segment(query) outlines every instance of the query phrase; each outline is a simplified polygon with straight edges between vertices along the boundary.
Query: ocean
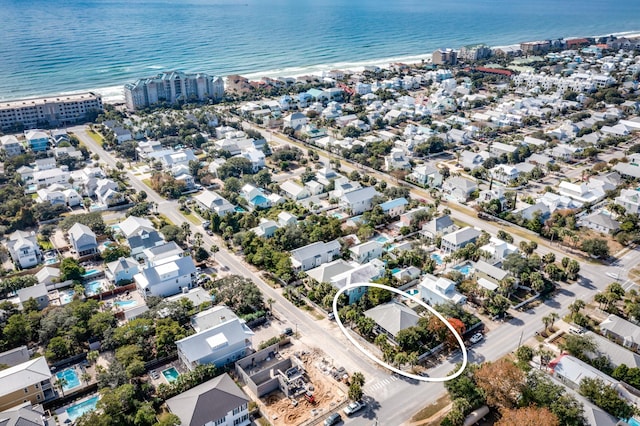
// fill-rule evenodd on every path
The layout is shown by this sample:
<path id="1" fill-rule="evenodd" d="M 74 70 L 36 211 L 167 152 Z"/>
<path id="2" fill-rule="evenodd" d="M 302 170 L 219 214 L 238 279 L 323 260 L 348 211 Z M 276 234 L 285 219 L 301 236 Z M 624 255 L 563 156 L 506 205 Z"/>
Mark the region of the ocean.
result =
<path id="1" fill-rule="evenodd" d="M 419 61 L 441 46 L 456 48 L 469 44 L 507 45 L 539 39 L 635 32 L 640 29 L 640 1 L 632 0 L 266 0 L 0 0 L 0 100 L 96 89 L 108 99 L 122 97 L 122 84 L 166 70 L 198 71 L 216 75 L 242 74 L 249 77 L 298 75 L 336 68 L 348 68 L 399 61 Z"/>

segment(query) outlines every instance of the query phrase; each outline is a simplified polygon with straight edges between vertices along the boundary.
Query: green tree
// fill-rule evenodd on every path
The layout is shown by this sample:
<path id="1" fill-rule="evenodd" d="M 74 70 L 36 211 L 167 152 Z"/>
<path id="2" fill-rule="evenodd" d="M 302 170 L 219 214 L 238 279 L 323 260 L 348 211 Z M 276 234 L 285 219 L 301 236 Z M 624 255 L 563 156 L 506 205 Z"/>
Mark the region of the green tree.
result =
<path id="1" fill-rule="evenodd" d="M 361 400 L 363 396 L 363 392 L 362 388 L 358 383 L 352 382 L 349 387 L 348 394 L 349 398 L 354 401 L 359 401 Z"/>
<path id="2" fill-rule="evenodd" d="M 117 260 L 122 257 L 128 257 L 131 252 L 130 248 L 126 246 L 118 244 L 108 246 L 102 253 L 101 256 L 106 263 L 112 262 Z"/>
<path id="3" fill-rule="evenodd" d="M 60 277 L 61 281 L 71 280 L 76 281 L 81 281 L 82 277 L 85 272 L 85 268 L 79 265 L 78 260 L 68 257 L 63 259 L 60 265 Z"/>
<path id="4" fill-rule="evenodd" d="M 592 238 L 584 240 L 581 245 L 581 249 L 585 252 L 595 257 L 604 257 L 609 256 L 609 248 L 605 239 Z"/>
<path id="5" fill-rule="evenodd" d="M 602 380 L 598 378 L 594 379 L 589 378 L 585 378 L 580 382 L 579 393 L 604 410 L 614 416 L 623 419 L 627 419 L 634 415 L 636 411 L 633 406 L 620 397 L 616 389 L 608 385 Z"/>

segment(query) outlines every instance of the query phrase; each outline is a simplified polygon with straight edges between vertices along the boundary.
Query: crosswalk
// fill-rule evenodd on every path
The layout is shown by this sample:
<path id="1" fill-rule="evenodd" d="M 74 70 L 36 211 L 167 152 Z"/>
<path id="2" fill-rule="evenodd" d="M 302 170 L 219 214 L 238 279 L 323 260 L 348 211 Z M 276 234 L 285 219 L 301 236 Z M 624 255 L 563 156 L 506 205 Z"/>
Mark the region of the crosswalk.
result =
<path id="1" fill-rule="evenodd" d="M 381 389 L 385 387 L 389 384 L 399 379 L 398 375 L 391 375 L 381 380 L 375 379 L 369 383 L 365 383 L 364 390 L 369 393 L 374 392 L 379 389 Z"/>

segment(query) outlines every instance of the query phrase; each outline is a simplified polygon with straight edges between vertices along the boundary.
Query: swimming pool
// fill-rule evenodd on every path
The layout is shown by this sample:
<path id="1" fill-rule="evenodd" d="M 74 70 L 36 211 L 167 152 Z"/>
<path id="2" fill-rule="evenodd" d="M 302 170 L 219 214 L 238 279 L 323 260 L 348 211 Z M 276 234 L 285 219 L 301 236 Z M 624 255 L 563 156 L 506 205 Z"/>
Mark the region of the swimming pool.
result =
<path id="1" fill-rule="evenodd" d="M 412 296 L 416 296 L 419 292 L 419 290 L 417 289 L 409 289 L 411 290 L 407 290 L 406 293 Z"/>
<path id="2" fill-rule="evenodd" d="M 389 240 L 390 239 L 383 235 L 382 235 L 375 238 L 375 241 L 381 244 L 384 244 L 388 242 Z"/>
<path id="3" fill-rule="evenodd" d="M 137 305 L 139 303 L 135 300 L 125 300 L 121 301 L 118 301 L 114 302 L 114 306 L 115 305 L 122 308 L 129 308 Z"/>
<path id="4" fill-rule="evenodd" d="M 80 381 L 77 373 L 74 368 L 70 368 L 59 372 L 55 374 L 58 379 L 63 379 L 67 382 L 62 386 L 63 391 L 68 391 L 72 389 L 80 386 Z"/>
<path id="5" fill-rule="evenodd" d="M 392 272 L 390 273 L 395 274 L 400 271 L 401 271 L 401 268 L 395 268 L 390 271 Z"/>
<path id="6" fill-rule="evenodd" d="M 631 426 L 640 426 L 640 421 L 639 421 L 632 417 L 625 421 Z"/>
<path id="7" fill-rule="evenodd" d="M 59 293 L 59 297 L 61 305 L 62 304 L 67 304 L 73 301 L 73 298 L 75 294 L 75 290 L 69 290 Z"/>
<path id="8" fill-rule="evenodd" d="M 58 262 L 58 260 L 55 256 L 54 258 L 45 259 L 44 264 L 47 265 L 54 264 Z"/>
<path id="9" fill-rule="evenodd" d="M 92 281 L 86 284 L 85 285 L 85 292 L 87 296 L 97 295 L 98 294 L 102 293 L 103 289 L 102 282 L 101 280 L 95 280 L 97 281 Z"/>
<path id="10" fill-rule="evenodd" d="M 175 367 L 170 368 L 162 371 L 162 375 L 164 376 L 168 383 L 172 383 L 173 382 L 179 377 L 179 373 Z"/>
<path id="11" fill-rule="evenodd" d="M 435 253 L 433 253 L 432 255 L 431 253 L 431 258 L 435 261 L 437 265 L 441 265 L 443 263 L 443 259 L 442 258 L 439 254 Z"/>
<path id="12" fill-rule="evenodd" d="M 91 276 L 96 275 L 100 273 L 101 272 L 95 269 L 90 269 L 92 270 L 88 270 L 81 276 L 84 278 L 90 277 Z"/>
<path id="13" fill-rule="evenodd" d="M 73 421 L 80 417 L 84 414 L 95 410 L 97 403 L 99 399 L 99 396 L 95 396 L 82 402 L 73 405 L 66 409 L 66 412 L 70 420 Z"/>
<path id="14" fill-rule="evenodd" d="M 469 263 L 464 263 L 466 264 L 454 266 L 456 267 L 453 268 L 458 271 L 467 276 L 471 274 L 473 272 L 473 268 L 471 264 Z"/>

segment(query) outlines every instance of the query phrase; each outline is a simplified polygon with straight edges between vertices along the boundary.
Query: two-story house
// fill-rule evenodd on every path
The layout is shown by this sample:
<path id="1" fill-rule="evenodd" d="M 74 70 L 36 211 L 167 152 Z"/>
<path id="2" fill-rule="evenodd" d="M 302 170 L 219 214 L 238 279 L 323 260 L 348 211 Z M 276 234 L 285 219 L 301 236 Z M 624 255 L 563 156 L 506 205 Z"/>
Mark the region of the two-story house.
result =
<path id="1" fill-rule="evenodd" d="M 68 235 L 71 245 L 79 257 L 80 256 L 85 256 L 97 253 L 98 251 L 98 246 L 95 233 L 87 226 L 80 223 L 76 223 L 68 230 Z"/>
<path id="2" fill-rule="evenodd" d="M 153 264 L 149 264 L 133 277 L 139 292 L 145 297 L 152 296 L 167 297 L 192 288 L 193 282 L 196 277 L 196 267 L 190 255 L 186 256 L 173 255 L 154 260 Z"/>
<path id="3" fill-rule="evenodd" d="M 325 242 L 315 242 L 291 251 L 291 261 L 293 269 L 306 271 L 331 261 L 340 256 L 340 243 L 336 240 Z"/>
<path id="4" fill-rule="evenodd" d="M 180 424 L 186 426 L 247 426 L 251 424 L 248 406 L 249 399 L 228 374 L 225 373 L 206 382 L 192 388 L 167 400 L 166 404 L 170 412 L 176 415 L 180 420 Z"/>
<path id="5" fill-rule="evenodd" d="M 39 404 L 55 396 L 51 383 L 51 372 L 44 357 L 38 357 L 0 371 L 0 412 L 21 404 L 28 401 L 34 404 Z"/>
<path id="6" fill-rule="evenodd" d="M 369 210 L 371 210 L 373 198 L 377 195 L 381 195 L 373 187 L 365 187 L 344 193 L 340 198 L 339 203 L 343 210 L 350 211 L 352 215 L 357 215 Z"/>
<path id="7" fill-rule="evenodd" d="M 481 235 L 480 231 L 471 227 L 465 227 L 443 236 L 441 240 L 441 249 L 446 253 L 452 253 L 462 248 L 468 244 L 475 242 L 477 238 Z"/>
<path id="8" fill-rule="evenodd" d="M 457 304 L 462 304 L 466 303 L 466 297 L 458 292 L 455 287 L 455 282 L 443 277 L 436 277 L 430 274 L 427 274 L 419 285 L 420 297 L 426 302 L 431 305 L 452 303 Z"/>
<path id="9" fill-rule="evenodd" d="M 424 164 L 425 165 L 416 166 L 408 176 L 409 179 L 421 185 L 428 187 L 440 187 L 442 183 L 443 179 L 442 175 L 438 169 L 432 166 Z"/>
<path id="10" fill-rule="evenodd" d="M 37 265 L 42 259 L 42 254 L 38 244 L 34 233 L 33 233 L 18 230 L 9 235 L 7 243 L 7 248 L 14 263 L 21 269 L 30 268 Z"/>
<path id="11" fill-rule="evenodd" d="M 383 245 L 378 242 L 374 240 L 353 246 L 349 250 L 353 259 L 357 262 L 361 264 L 368 262 L 373 259 L 376 259 L 382 256 L 383 250 Z"/>

